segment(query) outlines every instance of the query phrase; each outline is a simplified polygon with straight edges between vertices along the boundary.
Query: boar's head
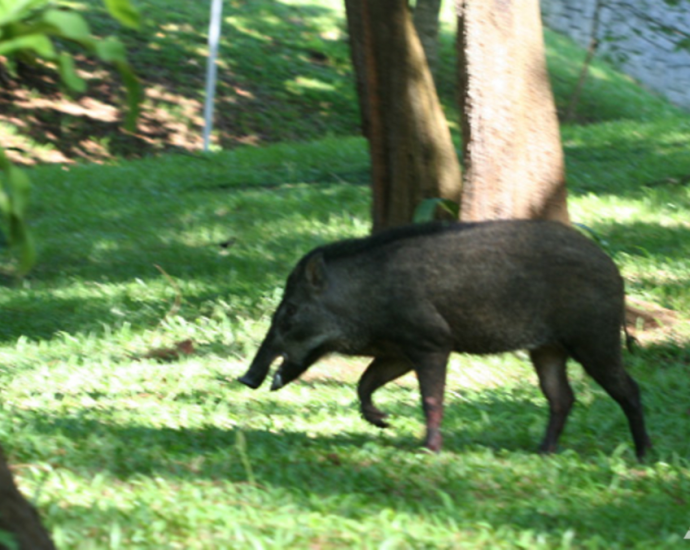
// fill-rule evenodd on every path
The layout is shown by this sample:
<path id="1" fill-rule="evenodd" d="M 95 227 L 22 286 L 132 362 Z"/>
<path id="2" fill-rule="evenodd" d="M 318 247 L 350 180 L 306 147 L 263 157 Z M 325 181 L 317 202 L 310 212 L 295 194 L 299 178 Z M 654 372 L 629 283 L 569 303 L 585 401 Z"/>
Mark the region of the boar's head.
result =
<path id="1" fill-rule="evenodd" d="M 298 377 L 322 356 L 337 349 L 341 334 L 336 316 L 329 310 L 325 296 L 328 291 L 329 282 L 325 263 L 322 253 L 315 251 L 304 257 L 289 276 L 282 301 L 273 316 L 271 326 L 249 369 L 239 381 L 254 389 L 258 388 L 263 382 L 274 360 L 281 356 L 283 360 L 274 376 L 271 390 L 277 390 Z"/>

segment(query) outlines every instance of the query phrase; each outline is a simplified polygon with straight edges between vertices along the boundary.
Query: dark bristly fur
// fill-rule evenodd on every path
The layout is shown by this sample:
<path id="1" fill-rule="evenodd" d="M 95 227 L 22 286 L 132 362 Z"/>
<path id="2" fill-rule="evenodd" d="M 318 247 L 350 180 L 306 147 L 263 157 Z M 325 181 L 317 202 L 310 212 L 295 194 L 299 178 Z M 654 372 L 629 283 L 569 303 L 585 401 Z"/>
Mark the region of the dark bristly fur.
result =
<path id="1" fill-rule="evenodd" d="M 541 451 L 554 451 L 575 398 L 566 376 L 566 358 L 573 357 L 620 404 L 628 419 L 639 458 L 649 445 L 637 385 L 622 367 L 621 332 L 624 310 L 624 284 L 614 263 L 598 246 L 573 229 L 551 221 L 498 221 L 468 224 L 440 222 L 396 228 L 369 237 L 342 241 L 319 247 L 305 255 L 290 274 L 282 301 L 273 318 L 272 325 L 248 372 L 239 380 L 252 387 L 258 387 L 267 375 L 272 361 L 281 355 L 284 359 L 273 379 L 272 389 L 277 389 L 297 378 L 322 355 L 333 352 L 374 357 L 357 386 L 363 415 L 369 422 L 384 428 L 384 414 L 373 405 L 372 395 L 378 388 L 413 369 L 418 377 L 427 427 L 426 446 L 437 451 L 441 446 L 441 424 L 447 358 L 451 352 L 495 353 L 520 349 L 528 349 L 551 412 Z"/>

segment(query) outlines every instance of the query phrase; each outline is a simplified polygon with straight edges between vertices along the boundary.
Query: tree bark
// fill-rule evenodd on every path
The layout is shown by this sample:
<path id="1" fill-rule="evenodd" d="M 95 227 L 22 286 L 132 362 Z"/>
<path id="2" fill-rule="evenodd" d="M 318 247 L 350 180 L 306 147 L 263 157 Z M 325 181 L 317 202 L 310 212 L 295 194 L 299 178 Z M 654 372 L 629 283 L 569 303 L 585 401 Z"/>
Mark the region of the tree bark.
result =
<path id="1" fill-rule="evenodd" d="M 554 101 L 546 68 L 542 28 L 538 0 L 457 0 L 458 19 L 459 99 L 462 118 L 464 173 L 461 218 L 466 221 L 506 218 L 526 218 L 551 219 L 569 223 L 566 199 L 564 162 Z"/>
<path id="2" fill-rule="evenodd" d="M 417 0 L 413 14 L 413 20 L 415 28 L 421 42 L 430 69 L 433 75 L 435 75 L 438 58 L 438 45 L 439 17 L 441 4 L 441 0 Z"/>
<path id="3" fill-rule="evenodd" d="M 423 199 L 439 197 L 459 202 L 461 187 L 460 166 L 420 41 L 414 28 L 406 0 L 345 0 L 364 133 L 369 141 L 372 167 L 373 213 L 373 231 L 411 222 L 416 207 Z"/>
<path id="4" fill-rule="evenodd" d="M 38 513 L 35 509 L 22 495 L 17 488 L 1 447 L 0 448 L 0 531 L 13 535 L 20 550 L 56 550 L 46 530 L 41 523 Z M 7 550 L 7 547 L 0 543 L 0 550 Z"/>
<path id="5" fill-rule="evenodd" d="M 369 102 L 369 88 L 367 84 L 367 69 L 365 51 L 369 40 L 364 38 L 372 31 L 365 24 L 363 16 L 363 0 L 345 0 L 351 60 L 355 73 L 355 82 L 359 104 L 362 135 L 368 140 L 370 135 Z"/>

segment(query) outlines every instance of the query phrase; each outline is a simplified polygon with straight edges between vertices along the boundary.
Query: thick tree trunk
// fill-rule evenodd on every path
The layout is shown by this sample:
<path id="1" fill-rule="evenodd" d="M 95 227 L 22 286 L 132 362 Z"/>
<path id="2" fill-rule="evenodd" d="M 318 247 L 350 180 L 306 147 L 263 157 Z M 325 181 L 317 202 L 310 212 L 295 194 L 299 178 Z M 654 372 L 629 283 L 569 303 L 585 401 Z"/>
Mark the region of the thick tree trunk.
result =
<path id="1" fill-rule="evenodd" d="M 0 448 L 0 531 L 12 534 L 20 550 L 56 550 L 47 532 L 41 523 L 38 514 L 32 505 L 24 498 L 15 485 L 13 478 L 6 461 L 2 448 Z M 7 547 L 0 542 L 0 550 L 7 550 Z"/>
<path id="2" fill-rule="evenodd" d="M 441 4 L 441 0 L 417 0 L 413 15 L 413 19 L 414 25 L 424 50 L 428 64 L 432 74 L 435 74 L 438 56 L 438 44 L 439 16 Z"/>
<path id="3" fill-rule="evenodd" d="M 369 141 L 372 165 L 373 208 L 373 231 L 410 222 L 416 207 L 423 199 L 437 197 L 459 201 L 461 184 L 460 167 L 447 124 L 439 102 L 421 44 L 414 28 L 406 0 L 345 0 L 351 38 L 352 56 L 357 76 L 357 85 L 365 134 Z"/>
<path id="4" fill-rule="evenodd" d="M 505 218 L 528 218 L 551 219 L 569 223 L 566 199 L 564 163 L 555 106 L 546 68 L 541 19 L 538 0 L 457 0 L 458 18 L 459 90 L 463 135 L 464 175 L 461 218 L 466 221 Z"/>
<path id="5" fill-rule="evenodd" d="M 360 111 L 362 135 L 369 140 L 370 133 L 369 90 L 367 83 L 367 70 L 365 50 L 369 41 L 366 37 L 371 33 L 370 26 L 366 25 L 363 16 L 364 3 L 360 0 L 345 0 L 351 59 L 355 73 L 355 81 Z"/>

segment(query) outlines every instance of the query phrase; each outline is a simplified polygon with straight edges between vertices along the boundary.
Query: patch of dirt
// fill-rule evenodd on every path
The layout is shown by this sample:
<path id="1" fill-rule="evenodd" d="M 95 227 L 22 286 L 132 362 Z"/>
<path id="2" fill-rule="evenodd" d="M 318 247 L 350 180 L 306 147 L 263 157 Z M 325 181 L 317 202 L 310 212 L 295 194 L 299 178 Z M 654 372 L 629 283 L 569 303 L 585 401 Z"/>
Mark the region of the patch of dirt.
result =
<path id="1" fill-rule="evenodd" d="M 661 341 L 668 340 L 674 333 L 677 326 L 684 321 L 677 312 L 652 303 L 628 297 L 627 302 L 625 323 L 628 331 L 634 338 L 642 344 L 656 343 Z"/>
<path id="2" fill-rule="evenodd" d="M 13 128 L 0 127 L 0 141 L 13 162 L 26 165 L 42 163 L 103 162 L 116 157 L 135 158 L 174 151 L 193 151 L 203 149 L 203 98 L 191 96 L 188 91 L 178 92 L 164 80 L 140 74 L 145 95 L 141 105 L 141 111 L 135 132 L 124 131 L 125 101 L 124 91 L 118 74 L 84 58 L 78 60 L 80 75 L 88 81 L 88 91 L 81 95 L 70 94 L 61 86 L 56 72 L 46 65 L 22 67 L 17 76 L 10 76 L 3 67 L 3 59 L 0 55 L 0 121 Z M 223 145 L 263 141 L 256 136 L 227 135 L 230 126 L 220 112 L 217 104 L 215 128 L 223 131 Z"/>

